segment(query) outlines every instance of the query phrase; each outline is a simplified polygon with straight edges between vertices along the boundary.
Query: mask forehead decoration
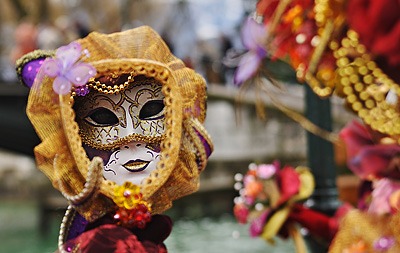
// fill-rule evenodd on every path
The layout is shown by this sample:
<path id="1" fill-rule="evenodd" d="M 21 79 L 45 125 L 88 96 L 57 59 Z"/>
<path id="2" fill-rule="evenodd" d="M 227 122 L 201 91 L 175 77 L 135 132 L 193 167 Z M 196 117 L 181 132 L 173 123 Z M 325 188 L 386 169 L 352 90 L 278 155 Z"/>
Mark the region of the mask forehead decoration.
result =
<path id="1" fill-rule="evenodd" d="M 117 93 L 90 92 L 85 98 L 77 97 L 74 107 L 77 115 L 77 119 L 80 129 L 80 134 L 84 143 L 93 148 L 106 150 L 116 148 L 131 141 L 142 141 L 148 143 L 159 143 L 163 138 L 165 130 L 165 114 L 164 97 L 161 83 L 154 79 L 138 76 L 128 85 L 130 86 Z M 107 86 L 110 86 L 110 80 L 115 83 L 124 81 L 123 74 L 121 79 L 115 80 L 111 77 L 100 78 L 108 80 Z"/>

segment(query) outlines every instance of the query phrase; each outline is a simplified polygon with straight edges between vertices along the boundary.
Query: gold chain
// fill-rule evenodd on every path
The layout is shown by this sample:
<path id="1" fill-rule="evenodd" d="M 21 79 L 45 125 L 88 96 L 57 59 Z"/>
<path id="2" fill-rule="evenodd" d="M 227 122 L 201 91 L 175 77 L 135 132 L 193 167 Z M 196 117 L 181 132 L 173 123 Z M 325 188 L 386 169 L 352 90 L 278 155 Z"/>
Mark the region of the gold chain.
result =
<path id="1" fill-rule="evenodd" d="M 102 83 L 94 78 L 91 78 L 88 83 L 88 86 L 96 90 L 105 94 L 117 94 L 122 91 L 126 89 L 130 84 L 134 82 L 134 76 L 135 72 L 131 72 L 126 81 L 122 84 L 117 84 L 113 85 L 113 86 Z M 113 73 L 111 76 L 113 79 L 118 77 L 118 75 Z"/>

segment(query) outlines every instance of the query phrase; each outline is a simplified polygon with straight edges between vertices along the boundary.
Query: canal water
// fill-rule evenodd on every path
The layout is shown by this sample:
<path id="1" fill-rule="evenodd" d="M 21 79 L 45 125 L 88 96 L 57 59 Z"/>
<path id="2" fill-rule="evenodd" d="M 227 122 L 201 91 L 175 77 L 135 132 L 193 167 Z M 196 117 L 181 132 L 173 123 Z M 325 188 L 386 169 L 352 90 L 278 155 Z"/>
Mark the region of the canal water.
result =
<path id="1" fill-rule="evenodd" d="M 291 240 L 277 240 L 275 247 L 258 238 L 252 238 L 247 234 L 248 227 L 238 224 L 232 215 L 226 214 L 219 217 L 188 219 L 187 218 L 175 219 L 172 233 L 165 243 L 170 253 L 205 253 L 223 253 L 227 252 L 234 253 L 256 253 L 260 252 L 279 253 L 288 253 L 295 252 Z M 38 206 L 35 202 L 27 200 L 0 200 L 0 253 L 40 253 L 55 252 L 57 245 L 58 228 L 62 217 L 59 215 L 53 215 L 49 217 L 50 223 L 49 229 L 45 235 L 41 235 L 39 232 Z"/>

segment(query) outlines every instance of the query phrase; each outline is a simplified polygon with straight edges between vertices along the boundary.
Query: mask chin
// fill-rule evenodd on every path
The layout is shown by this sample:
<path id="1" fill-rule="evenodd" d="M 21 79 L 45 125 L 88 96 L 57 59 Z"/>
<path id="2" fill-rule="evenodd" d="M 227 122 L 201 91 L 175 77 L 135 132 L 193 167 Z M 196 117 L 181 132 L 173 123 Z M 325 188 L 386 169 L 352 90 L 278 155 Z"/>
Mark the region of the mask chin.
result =
<path id="1" fill-rule="evenodd" d="M 133 141 L 115 150 L 111 153 L 108 162 L 104 165 L 103 175 L 105 179 L 112 181 L 121 186 L 125 181 L 129 181 L 134 184 L 139 185 L 146 178 L 150 176 L 151 172 L 157 168 L 157 164 L 160 159 L 157 151 L 150 149 L 146 142 Z"/>

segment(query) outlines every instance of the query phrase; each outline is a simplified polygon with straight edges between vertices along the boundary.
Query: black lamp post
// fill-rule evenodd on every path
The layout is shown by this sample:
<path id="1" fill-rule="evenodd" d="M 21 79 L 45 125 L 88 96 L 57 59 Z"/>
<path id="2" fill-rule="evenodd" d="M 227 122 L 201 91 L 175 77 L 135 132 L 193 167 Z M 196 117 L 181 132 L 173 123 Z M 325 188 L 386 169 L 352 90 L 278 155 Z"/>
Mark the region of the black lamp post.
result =
<path id="1" fill-rule="evenodd" d="M 307 132 L 307 141 L 308 145 L 307 156 L 310 169 L 314 176 L 316 186 L 313 194 L 306 203 L 311 209 L 316 210 L 330 216 L 332 216 L 340 205 L 340 201 L 338 199 L 338 191 L 336 187 L 336 176 L 337 174 L 334 161 L 334 152 L 332 143 L 324 139 L 309 132 Z M 331 106 L 330 99 L 321 99 L 314 93 L 308 85 L 305 85 L 306 113 L 306 117 L 315 124 L 321 128 L 331 132 L 332 129 Z M 327 252 L 328 245 L 316 241 L 309 237 L 308 243 L 309 247 L 312 252 Z"/>

